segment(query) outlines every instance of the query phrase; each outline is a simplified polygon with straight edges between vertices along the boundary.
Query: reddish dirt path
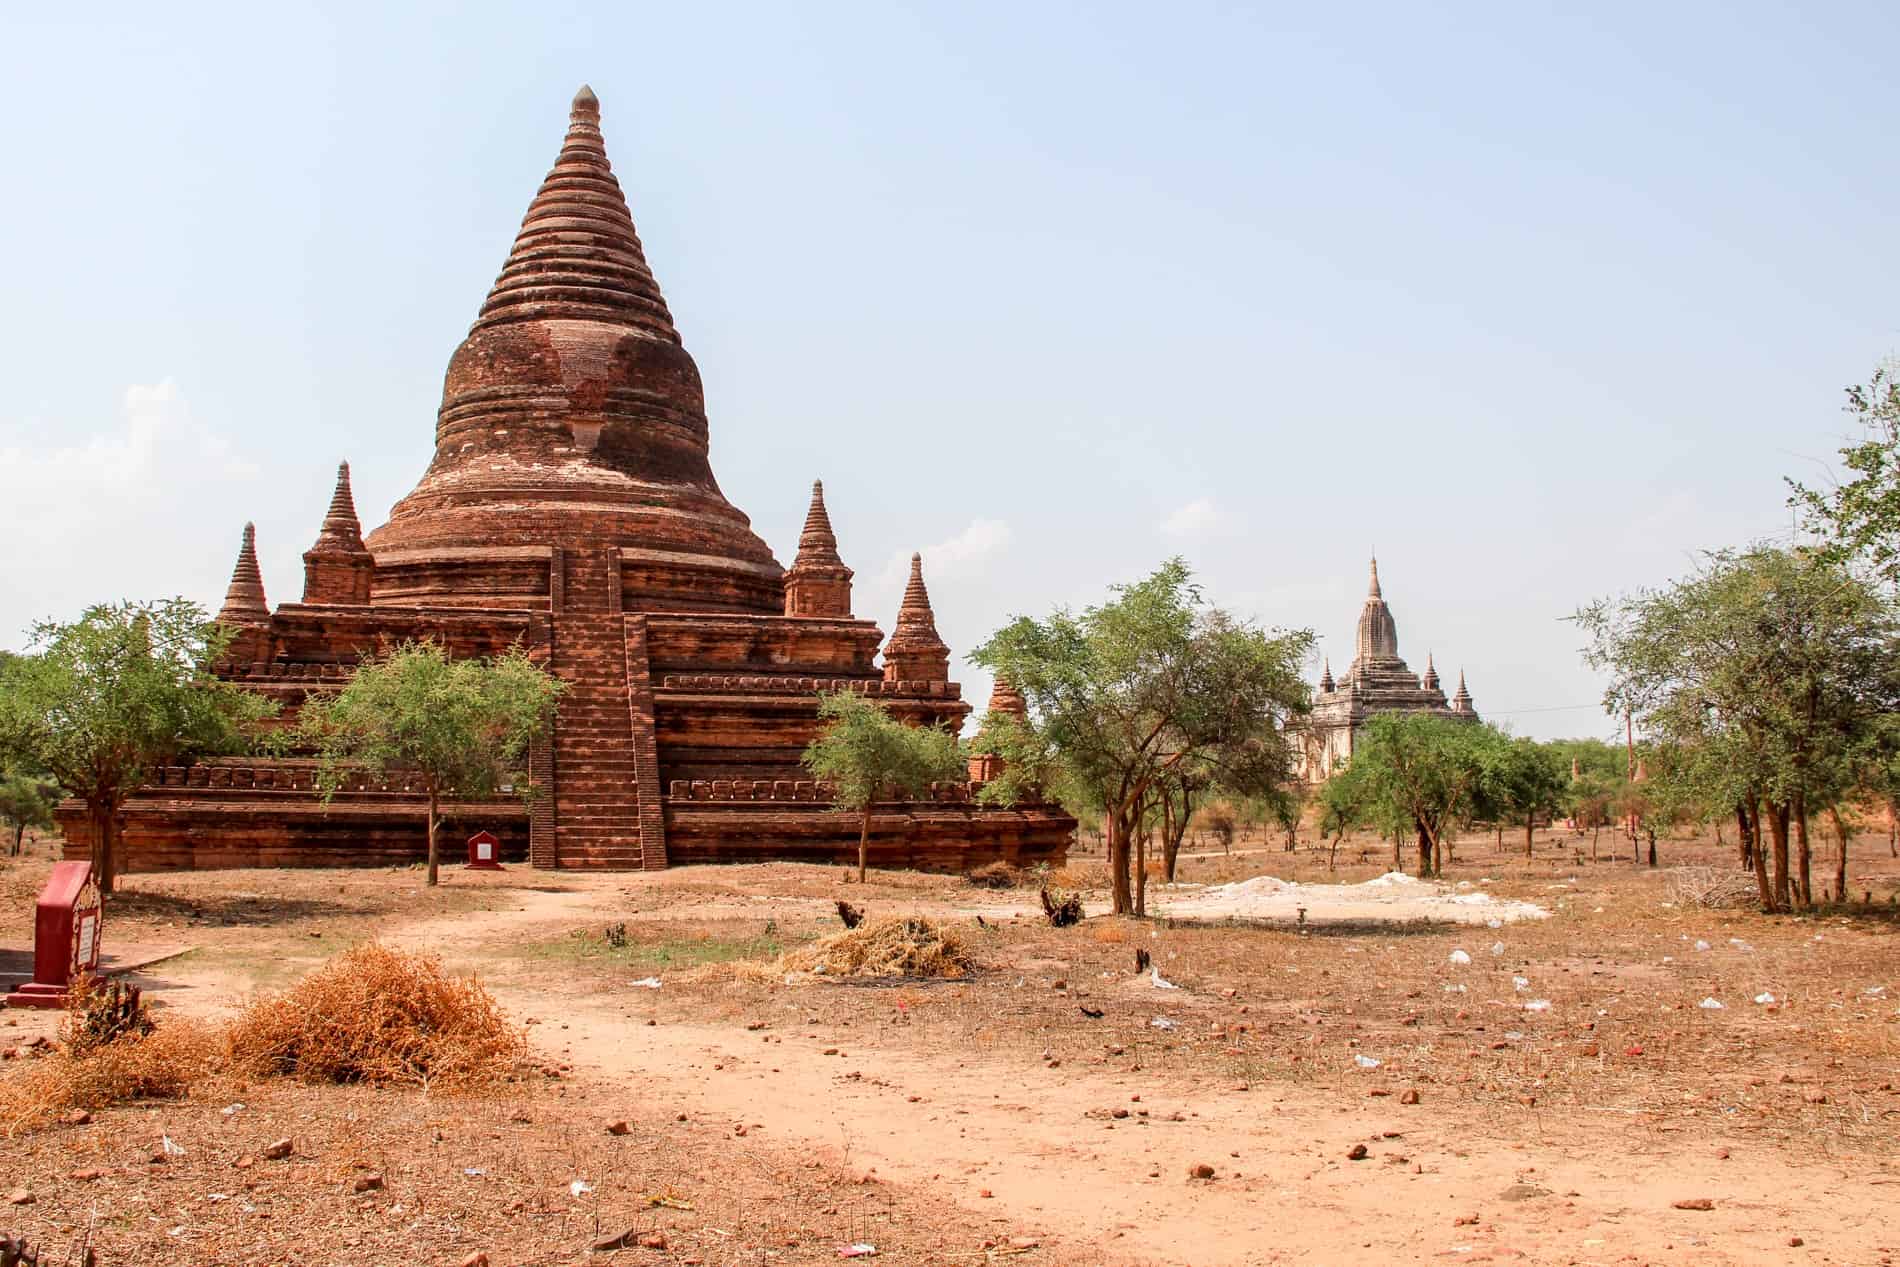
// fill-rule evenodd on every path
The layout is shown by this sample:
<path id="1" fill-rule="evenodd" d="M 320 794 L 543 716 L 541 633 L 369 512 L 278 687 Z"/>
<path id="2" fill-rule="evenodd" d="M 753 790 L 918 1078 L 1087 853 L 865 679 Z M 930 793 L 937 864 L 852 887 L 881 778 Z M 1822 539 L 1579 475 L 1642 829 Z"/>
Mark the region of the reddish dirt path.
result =
<path id="1" fill-rule="evenodd" d="M 1047 1066 L 997 1053 L 949 1052 L 941 1062 L 887 1050 L 852 1052 L 853 1033 L 807 1026 L 793 994 L 754 1032 L 735 1024 L 648 1024 L 637 1016 L 643 991 L 551 996 L 481 953 L 616 910 L 616 890 L 590 884 L 522 895 L 521 907 L 413 922 L 384 938 L 483 967 L 504 1004 L 519 1015 L 544 1017 L 536 1043 L 574 1063 L 578 1075 L 622 1083 L 641 1103 L 748 1128 L 731 1145 L 789 1145 L 895 1184 L 925 1187 L 966 1207 L 974 1223 L 1000 1218 L 1058 1237 L 1055 1261 L 1136 1264 L 1404 1263 L 1442 1261 L 1607 1264 L 1665 1261 L 1708 1265 L 1887 1262 L 1897 1239 L 1885 1215 L 1900 1176 L 1890 1165 L 1792 1159 L 1754 1141 L 1674 1143 L 1617 1112 L 1528 1113 L 1532 1141 L 1475 1136 L 1450 1108 L 1341 1098 L 1291 1085 L 1181 1085 L 1133 1072 Z M 1712 1197 L 1712 1211 L 1676 1210 L 1674 1201 Z M 1190 1166 L 1214 1166 L 1213 1182 L 1189 1182 Z M 1363 1142 L 1369 1157 L 1349 1162 L 1348 1149 Z"/>

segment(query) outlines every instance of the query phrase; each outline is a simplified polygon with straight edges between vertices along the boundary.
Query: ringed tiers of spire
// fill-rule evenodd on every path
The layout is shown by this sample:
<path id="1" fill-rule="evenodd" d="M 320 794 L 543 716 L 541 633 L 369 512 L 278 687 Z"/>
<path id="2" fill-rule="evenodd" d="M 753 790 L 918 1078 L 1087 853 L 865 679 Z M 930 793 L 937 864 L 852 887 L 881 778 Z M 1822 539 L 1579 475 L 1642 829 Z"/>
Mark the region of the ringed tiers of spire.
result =
<path id="1" fill-rule="evenodd" d="M 451 589 L 463 604 L 485 589 L 496 598 L 518 594 L 520 564 L 500 560 L 551 548 L 621 556 L 638 607 L 781 614 L 782 568 L 743 514 L 724 499 L 708 462 L 708 428 L 698 367 L 683 347 L 606 154 L 597 96 L 584 86 L 574 98 L 562 147 L 529 207 L 504 265 L 467 336 L 450 359 L 437 421 L 435 455 L 421 481 L 366 540 L 379 570 L 378 601 L 424 602 Z"/>
<path id="2" fill-rule="evenodd" d="M 822 482 L 814 480 L 810 504 L 793 565 L 785 574 L 785 616 L 850 617 L 852 570 L 843 563 L 825 503 Z"/>
<path id="3" fill-rule="evenodd" d="M 885 677 L 889 680 L 922 681 L 948 681 L 949 649 L 938 634 L 928 593 L 922 575 L 921 554 L 913 553 L 909 576 L 893 631 L 884 648 Z"/>
<path id="4" fill-rule="evenodd" d="M 224 601 L 216 619 L 221 623 L 231 625 L 269 624 L 270 614 L 255 548 L 255 525 L 248 521 L 244 526 L 238 555 Z"/>

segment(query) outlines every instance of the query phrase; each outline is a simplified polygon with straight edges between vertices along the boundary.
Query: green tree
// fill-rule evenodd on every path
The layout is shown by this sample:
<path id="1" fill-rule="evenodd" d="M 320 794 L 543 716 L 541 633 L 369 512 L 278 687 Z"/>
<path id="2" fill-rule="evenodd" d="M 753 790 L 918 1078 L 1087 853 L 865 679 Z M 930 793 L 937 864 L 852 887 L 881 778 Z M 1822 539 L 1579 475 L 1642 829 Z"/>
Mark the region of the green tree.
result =
<path id="1" fill-rule="evenodd" d="M 1517 738 L 1488 746 L 1489 764 L 1480 788 L 1488 809 L 1501 821 L 1506 819 L 1523 824 L 1525 858 L 1533 856 L 1535 822 L 1539 816 L 1554 815 L 1563 805 L 1568 783 L 1568 771 L 1558 750 L 1527 738 Z"/>
<path id="2" fill-rule="evenodd" d="M 1344 773 L 1328 781 L 1327 788 L 1343 777 L 1349 780 L 1339 791 L 1322 793 L 1328 824 L 1358 823 L 1373 826 L 1394 836 L 1417 833 L 1417 876 L 1427 878 L 1442 871 L 1447 834 L 1483 810 L 1487 777 L 1500 761 L 1499 752 L 1511 741 L 1491 727 L 1428 713 L 1381 713 L 1369 718 L 1355 739 L 1353 755 Z"/>
<path id="3" fill-rule="evenodd" d="M 1863 563 L 1890 586 L 1900 585 L 1900 361 L 1879 365 L 1868 383 L 1848 388 L 1846 410 L 1863 431 L 1863 440 L 1838 450 L 1849 477 L 1827 489 L 1816 491 L 1791 480 L 1792 504 L 1806 513 L 1807 521 L 1825 540 L 1824 552 L 1833 563 Z"/>
<path id="4" fill-rule="evenodd" d="M 1092 788 L 1103 806 L 1115 913 L 1145 912 L 1145 870 L 1138 868 L 1131 884 L 1132 851 L 1165 786 L 1179 771 L 1194 770 L 1221 787 L 1258 795 L 1289 780 L 1293 756 L 1284 725 L 1307 710 L 1310 697 L 1300 669 L 1313 645 L 1310 631 L 1266 631 L 1204 603 L 1185 562 L 1173 558 L 1142 581 L 1114 587 L 1110 599 L 1077 614 L 1061 608 L 1042 621 L 1022 616 L 994 633 L 970 658 L 1013 683 L 1029 703 L 1030 721 L 1001 726 L 995 740 L 1009 764 L 1004 777 L 984 786 L 984 799 L 1008 804 L 1027 786 L 1069 779 Z"/>
<path id="5" fill-rule="evenodd" d="M 276 710 L 267 700 L 218 680 L 208 669 L 228 643 L 229 635 L 207 619 L 202 607 L 181 598 L 148 603 L 129 602 L 91 607 L 76 623 L 37 623 L 30 634 L 31 653 L 0 664 L 0 750 L 46 772 L 69 795 L 86 802 L 92 825 L 92 865 L 102 892 L 113 891 L 119 859 L 120 814 L 125 800 L 159 765 L 191 756 L 243 751 L 256 724 Z"/>
<path id="6" fill-rule="evenodd" d="M 14 833 L 9 856 L 19 857 L 25 832 L 30 829 L 49 830 L 54 826 L 54 813 L 59 797 L 58 785 L 44 775 L 16 766 L 0 771 L 0 820 Z"/>
<path id="7" fill-rule="evenodd" d="M 932 783 L 960 778 L 967 769 L 956 736 L 935 726 L 910 726 L 892 716 L 883 706 L 853 691 L 821 695 L 819 705 L 820 733 L 806 749 L 801 760 L 814 777 L 831 784 L 833 804 L 859 813 L 858 880 L 865 882 L 872 811 L 876 801 L 892 792 L 913 797 L 927 792 Z"/>
<path id="8" fill-rule="evenodd" d="M 539 667 L 518 647 L 492 659 L 451 658 L 439 643 L 425 641 L 400 644 L 383 658 L 363 662 L 339 692 L 308 698 L 301 711 L 297 738 L 316 752 L 318 789 L 327 804 L 354 770 L 381 775 L 394 768 L 415 772 L 426 795 L 427 883 L 435 886 L 440 875 L 437 836 L 442 798 L 486 797 L 523 768 L 531 741 L 545 733 L 566 685 Z M 524 798 L 535 793 L 527 778 L 514 780 Z"/>
<path id="9" fill-rule="evenodd" d="M 1659 749 L 1670 749 L 1643 790 L 1646 797 L 1741 806 L 1755 840 L 1754 865 L 1762 907 L 1771 912 L 1811 901 L 1806 819 L 1852 782 L 1888 717 L 1900 707 L 1900 627 L 1889 599 L 1824 552 L 1759 547 L 1712 553 L 1696 574 L 1662 589 L 1592 604 L 1576 616 L 1590 638 L 1586 660 L 1611 676 L 1604 704 L 1612 714 L 1629 713 Z M 1801 851 L 1791 872 L 1789 852 L 1791 826 Z"/>

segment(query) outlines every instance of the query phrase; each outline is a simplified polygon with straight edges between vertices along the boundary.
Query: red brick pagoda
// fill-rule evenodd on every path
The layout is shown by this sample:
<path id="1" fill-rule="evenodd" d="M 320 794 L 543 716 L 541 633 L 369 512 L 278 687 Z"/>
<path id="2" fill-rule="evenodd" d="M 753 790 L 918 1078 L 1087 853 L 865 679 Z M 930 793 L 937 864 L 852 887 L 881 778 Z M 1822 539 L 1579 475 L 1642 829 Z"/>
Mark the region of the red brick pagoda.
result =
<path id="1" fill-rule="evenodd" d="M 220 674 L 280 700 L 290 717 L 308 694 L 337 687 L 358 661 L 407 639 L 435 638 L 456 655 L 491 655 L 518 641 L 569 684 L 550 740 L 535 747 L 528 772 L 540 795 L 455 806 L 453 817 L 501 836 L 504 854 L 544 867 L 655 868 L 688 861 L 854 858 L 856 819 L 832 810 L 798 761 L 815 730 L 818 693 L 842 688 L 870 694 L 911 723 L 957 727 L 968 713 L 937 631 L 917 556 L 880 669 L 881 630 L 851 613 L 851 584 L 817 483 L 792 567 L 787 571 L 721 492 L 710 468 L 701 381 L 651 272 L 602 142 L 597 98 L 584 86 L 574 100 L 566 139 L 470 332 L 449 361 L 431 465 L 381 528 L 362 534 L 345 465 L 306 565 L 302 601 L 268 607 L 248 524 L 221 620 L 238 633 Z M 290 758 L 217 760 L 166 769 L 126 805 L 123 864 L 131 870 L 239 865 L 328 865 L 408 860 L 423 852 L 422 798 L 402 780 L 352 782 L 326 807 L 313 796 L 311 762 Z M 939 784 L 927 801 L 888 803 L 874 815 L 873 862 L 940 869 L 1061 858 L 1075 824 L 1051 804 L 1001 810 L 975 804 L 972 784 Z M 90 837 L 83 813 L 63 817 L 70 852 L 83 857 Z"/>

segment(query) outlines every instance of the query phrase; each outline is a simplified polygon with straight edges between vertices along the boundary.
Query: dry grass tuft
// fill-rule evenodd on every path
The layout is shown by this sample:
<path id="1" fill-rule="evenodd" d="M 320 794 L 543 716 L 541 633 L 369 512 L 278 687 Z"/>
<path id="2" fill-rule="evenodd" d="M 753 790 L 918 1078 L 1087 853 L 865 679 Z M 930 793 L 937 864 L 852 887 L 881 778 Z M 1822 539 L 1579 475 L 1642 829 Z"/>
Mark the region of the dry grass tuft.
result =
<path id="1" fill-rule="evenodd" d="M 400 953 L 370 942 L 340 955 L 285 993 L 254 1001 L 231 1025 L 224 1045 L 232 1067 L 248 1075 L 287 1075 L 306 1082 L 411 1084 L 461 1088 L 492 1083 L 507 1075 L 526 1054 L 525 1036 L 506 1020 L 490 994 L 477 980 L 449 977 L 436 957 Z"/>
<path id="2" fill-rule="evenodd" d="M 186 1095 L 193 1084 L 217 1072 L 218 1046 L 215 1033 L 197 1022 L 174 1018 L 146 1033 L 129 1033 L 107 1043 L 76 1049 L 68 1046 L 38 1059 L 0 1085 L 0 1134 L 8 1137 L 51 1124 L 75 1109 L 96 1110 L 117 1103 L 145 1099 L 174 1099 Z"/>
<path id="3" fill-rule="evenodd" d="M 935 978 L 960 978 L 970 975 L 978 965 L 960 936 L 949 927 L 922 916 L 888 916 L 786 953 L 777 962 L 777 971 L 806 971 L 831 976 Z"/>

